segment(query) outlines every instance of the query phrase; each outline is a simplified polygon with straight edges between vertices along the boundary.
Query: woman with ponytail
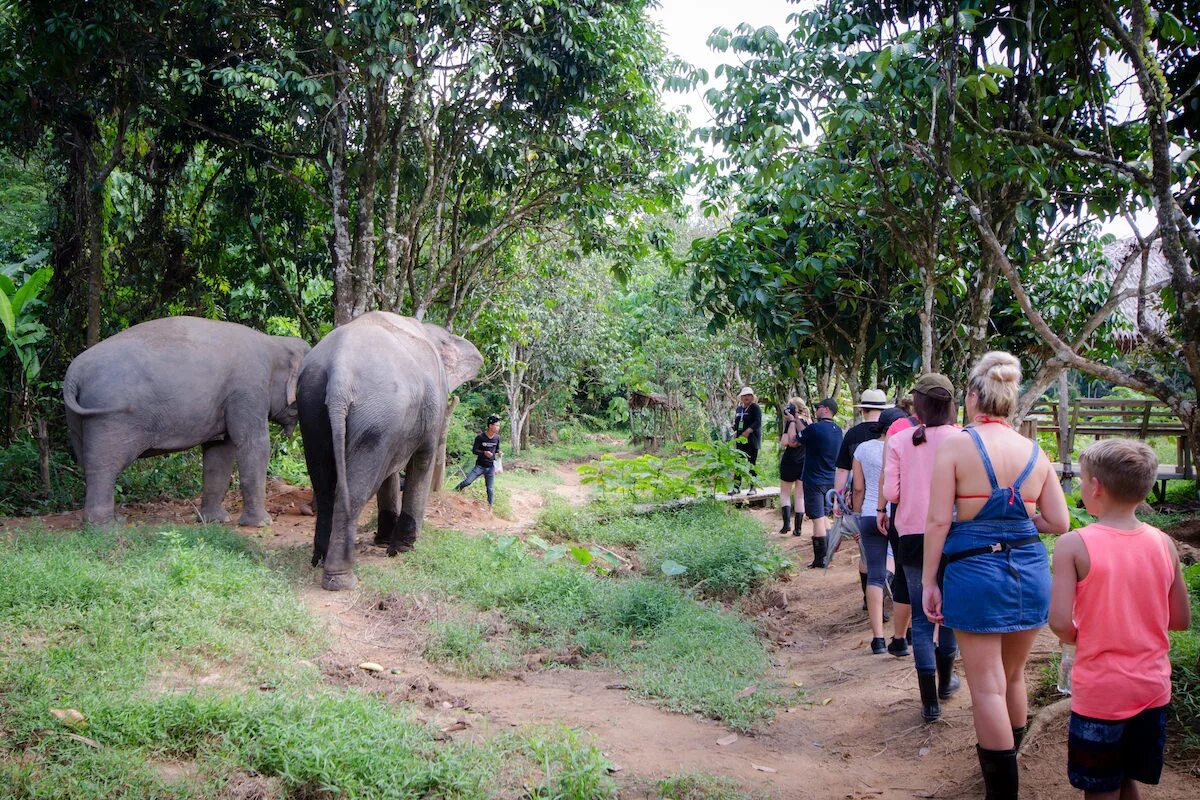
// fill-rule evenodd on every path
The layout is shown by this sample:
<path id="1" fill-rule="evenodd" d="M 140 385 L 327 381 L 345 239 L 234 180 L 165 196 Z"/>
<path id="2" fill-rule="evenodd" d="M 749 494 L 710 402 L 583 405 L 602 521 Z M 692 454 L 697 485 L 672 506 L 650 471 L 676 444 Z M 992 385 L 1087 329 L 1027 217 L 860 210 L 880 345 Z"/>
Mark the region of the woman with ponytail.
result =
<path id="1" fill-rule="evenodd" d="M 965 405 L 970 427 L 944 442 L 937 452 L 926 527 L 922 593 L 924 616 L 956 632 L 970 691 L 979 758 L 988 800 L 1016 800 L 1018 788 L 1016 753 L 1027 723 L 1027 698 L 1023 671 L 1037 633 L 1047 623 L 1051 580 L 1047 555 L 1038 533 L 1064 533 L 1070 524 L 1064 495 L 1049 461 L 1036 444 L 1013 430 L 1008 420 L 1017 406 L 1021 377 L 1020 362 L 1008 352 L 986 353 L 970 372 Z M 944 568 L 943 585 L 937 579 Z"/>

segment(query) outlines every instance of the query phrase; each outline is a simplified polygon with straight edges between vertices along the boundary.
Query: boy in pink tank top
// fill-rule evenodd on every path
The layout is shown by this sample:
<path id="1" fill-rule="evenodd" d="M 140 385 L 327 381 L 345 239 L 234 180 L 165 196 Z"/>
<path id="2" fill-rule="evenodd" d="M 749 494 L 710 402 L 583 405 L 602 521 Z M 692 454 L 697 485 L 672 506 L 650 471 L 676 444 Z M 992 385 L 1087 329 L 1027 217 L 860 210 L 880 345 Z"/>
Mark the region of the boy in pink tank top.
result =
<path id="1" fill-rule="evenodd" d="M 1097 522 L 1063 536 L 1055 547 L 1049 625 L 1063 642 L 1076 643 L 1068 749 L 1068 776 L 1073 786 L 1084 791 L 1085 798 L 1140 799 L 1137 783 L 1158 784 L 1163 762 L 1166 714 L 1171 692 L 1168 630 L 1184 630 L 1190 626 L 1190 604 L 1175 544 L 1161 531 L 1136 519 L 1136 509 L 1151 491 L 1157 475 L 1157 459 L 1147 444 L 1114 438 L 1090 445 L 1081 456 L 1081 499 Z"/>

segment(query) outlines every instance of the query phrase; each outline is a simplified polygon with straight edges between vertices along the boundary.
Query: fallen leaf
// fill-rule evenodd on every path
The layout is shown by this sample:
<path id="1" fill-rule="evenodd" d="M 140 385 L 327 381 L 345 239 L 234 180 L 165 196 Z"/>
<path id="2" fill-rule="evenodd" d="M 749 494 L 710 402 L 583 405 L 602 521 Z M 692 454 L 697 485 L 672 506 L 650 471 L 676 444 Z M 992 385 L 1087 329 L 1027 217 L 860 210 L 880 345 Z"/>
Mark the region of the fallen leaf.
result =
<path id="1" fill-rule="evenodd" d="M 823 706 L 827 706 L 833 702 L 833 697 L 829 697 L 822 700 L 820 704 Z"/>
<path id="2" fill-rule="evenodd" d="M 751 765 L 755 770 L 760 771 L 767 773 L 775 773 L 778 771 L 776 769 L 768 766 L 765 766 L 751 763 Z"/>
<path id="3" fill-rule="evenodd" d="M 78 741 L 90 747 L 98 749 L 100 748 L 100 744 L 95 740 L 72 733 L 66 733 L 67 737 Z"/>
<path id="4" fill-rule="evenodd" d="M 928 755 L 930 751 L 930 747 L 921 747 L 918 752 L 918 757 L 924 757 Z"/>
<path id="5" fill-rule="evenodd" d="M 442 732 L 455 732 L 465 730 L 470 726 L 464 720 L 458 720 L 450 725 L 442 728 Z"/>
<path id="6" fill-rule="evenodd" d="M 735 695 L 735 699 L 743 699 L 753 694 L 758 688 L 758 684 L 753 684 L 740 691 Z"/>
<path id="7" fill-rule="evenodd" d="M 360 669 L 371 672 L 382 672 L 384 668 L 380 664 L 373 662 L 363 662 L 358 665 Z"/>
<path id="8" fill-rule="evenodd" d="M 623 771 L 623 767 L 618 764 L 614 763 L 610 763 L 607 768 L 607 771 L 611 773 L 615 773 Z"/>
<path id="9" fill-rule="evenodd" d="M 627 690 L 631 688 L 628 685 L 619 683 L 609 684 L 604 688 L 611 690 Z"/>
<path id="10" fill-rule="evenodd" d="M 804 686 L 803 682 L 797 681 L 793 681 L 793 686 L 796 688 L 801 688 Z"/>
<path id="11" fill-rule="evenodd" d="M 76 727 L 86 723 L 86 719 L 84 715 L 76 709 L 59 709 L 51 708 L 49 713 L 69 727 Z"/>
<path id="12" fill-rule="evenodd" d="M 716 740 L 716 744 L 722 746 L 727 746 L 733 744 L 739 738 L 737 734 L 730 734 Z"/>
<path id="13" fill-rule="evenodd" d="M 390 673 L 394 675 L 398 675 L 402 674 L 402 670 L 398 668 L 394 668 L 390 670 Z"/>
<path id="14" fill-rule="evenodd" d="M 267 692 L 276 690 L 276 687 L 270 684 L 262 684 L 258 687 L 260 691 Z"/>

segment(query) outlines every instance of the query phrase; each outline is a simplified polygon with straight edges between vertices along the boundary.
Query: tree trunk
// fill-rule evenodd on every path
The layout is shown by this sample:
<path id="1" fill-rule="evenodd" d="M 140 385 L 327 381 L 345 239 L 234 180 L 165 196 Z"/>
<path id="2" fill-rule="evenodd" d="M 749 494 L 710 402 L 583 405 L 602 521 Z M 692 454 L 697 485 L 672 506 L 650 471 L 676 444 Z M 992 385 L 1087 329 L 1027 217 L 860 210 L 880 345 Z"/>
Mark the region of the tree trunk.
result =
<path id="1" fill-rule="evenodd" d="M 340 59 L 335 59 L 333 82 L 334 88 L 334 100 L 326 127 L 330 160 L 329 172 L 333 232 L 330 243 L 330 249 L 334 280 L 334 325 L 342 325 L 354 318 L 355 298 L 355 281 L 350 226 L 348 165 L 347 160 L 347 139 L 349 135 L 349 98 L 345 63 Z"/>
<path id="2" fill-rule="evenodd" d="M 50 443 L 45 417 L 38 416 L 37 425 L 37 436 L 39 455 L 39 472 L 42 490 L 42 496 L 46 498 L 50 497 L 52 490 L 49 465 L 50 461 Z"/>

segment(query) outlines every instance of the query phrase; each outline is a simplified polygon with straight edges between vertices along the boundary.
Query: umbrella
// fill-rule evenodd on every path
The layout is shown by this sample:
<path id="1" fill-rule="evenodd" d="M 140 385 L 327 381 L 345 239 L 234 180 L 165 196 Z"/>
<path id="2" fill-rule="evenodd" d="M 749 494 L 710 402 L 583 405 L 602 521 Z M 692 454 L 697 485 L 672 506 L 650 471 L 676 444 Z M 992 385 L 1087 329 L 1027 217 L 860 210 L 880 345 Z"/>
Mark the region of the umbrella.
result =
<path id="1" fill-rule="evenodd" d="M 825 559 L 822 565 L 826 570 L 843 539 L 847 537 L 855 538 L 859 535 L 858 515 L 851 511 L 842 494 L 835 489 L 831 489 L 827 492 L 826 501 L 831 508 L 836 505 L 841 507 L 842 515 L 836 518 L 827 535 L 826 552 Z"/>

